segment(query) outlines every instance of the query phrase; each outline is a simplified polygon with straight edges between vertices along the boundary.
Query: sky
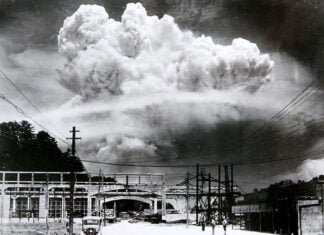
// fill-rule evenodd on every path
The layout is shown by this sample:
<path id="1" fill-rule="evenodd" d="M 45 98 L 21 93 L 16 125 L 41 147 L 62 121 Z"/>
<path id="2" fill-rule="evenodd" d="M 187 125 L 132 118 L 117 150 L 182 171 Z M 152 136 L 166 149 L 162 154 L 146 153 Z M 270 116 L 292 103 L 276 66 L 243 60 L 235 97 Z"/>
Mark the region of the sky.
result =
<path id="1" fill-rule="evenodd" d="M 199 163 L 209 171 L 216 173 L 217 165 L 234 163 L 236 183 L 247 191 L 283 179 L 308 180 L 322 173 L 323 127 L 323 91 L 322 66 L 323 24 L 320 20 L 324 13 L 324 4 L 320 1 L 310 1 L 206 0 L 168 1 L 148 0 L 135 3 L 113 0 L 91 1 L 8 0 L 0 2 L 0 91 L 2 99 L 0 121 L 29 120 L 39 130 L 44 128 L 56 137 L 63 151 L 67 147 L 60 139 L 67 137 L 72 126 L 76 126 L 82 139 L 77 146 L 80 158 L 84 160 L 129 164 L 134 166 L 105 165 L 83 162 L 90 173 L 101 171 L 108 173 L 121 172 L 166 173 L 180 178 L 188 171 L 194 172 L 194 164 Z M 143 167 L 143 165 L 162 166 L 158 167 Z"/>

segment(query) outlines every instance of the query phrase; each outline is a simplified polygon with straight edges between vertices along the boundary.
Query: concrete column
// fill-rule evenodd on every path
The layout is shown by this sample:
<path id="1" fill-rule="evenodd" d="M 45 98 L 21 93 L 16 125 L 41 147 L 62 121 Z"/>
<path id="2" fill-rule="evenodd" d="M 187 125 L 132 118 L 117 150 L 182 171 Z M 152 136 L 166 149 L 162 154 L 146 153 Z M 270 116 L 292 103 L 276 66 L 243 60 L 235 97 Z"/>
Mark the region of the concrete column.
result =
<path id="1" fill-rule="evenodd" d="M 64 219 L 64 205 L 63 202 L 64 204 L 63 199 L 64 197 L 62 195 L 61 202 L 61 219 Z"/>
<path id="2" fill-rule="evenodd" d="M 100 212 L 100 201 L 99 197 L 96 197 L 96 211 Z"/>
<path id="3" fill-rule="evenodd" d="M 66 200 L 64 195 L 62 198 L 62 219 L 65 219 L 67 217 L 66 214 Z"/>
<path id="4" fill-rule="evenodd" d="M 158 201 L 157 198 L 154 198 L 154 204 L 153 211 L 154 209 L 153 213 L 155 214 L 159 211 L 157 211 L 158 207 L 157 209 L 158 202 L 157 204 Z"/>
<path id="5" fill-rule="evenodd" d="M 48 218 L 49 208 L 49 193 L 48 182 L 46 188 L 44 192 L 45 192 L 45 206 L 44 204 L 45 212 L 45 218 Z"/>
<path id="6" fill-rule="evenodd" d="M 16 212 L 16 201 L 17 197 L 16 196 L 12 196 L 13 203 L 12 206 L 12 211 L 15 212 Z"/>
<path id="7" fill-rule="evenodd" d="M 162 191 L 162 216 L 165 216 L 166 214 L 166 192 L 164 191 Z"/>
<path id="8" fill-rule="evenodd" d="M 43 193 L 44 194 L 40 195 L 39 200 L 39 209 L 40 207 L 39 216 L 41 218 L 47 218 L 48 214 L 49 201 L 48 194 L 48 185 L 46 185 L 46 187 L 45 185 L 43 189 Z"/>
<path id="9" fill-rule="evenodd" d="M 0 213 L 1 221 L 1 225 L 2 223 L 2 218 L 4 218 L 4 197 L 5 193 L 4 192 L 5 189 L 4 184 L 4 180 L 5 174 L 3 171 L 2 175 L 2 179 L 1 192 L 1 215 Z M 10 201 L 9 204 L 10 206 Z"/>
<path id="10" fill-rule="evenodd" d="M 116 209 L 117 209 L 116 201 L 114 201 L 114 217 L 117 217 L 117 213 Z"/>
<path id="11" fill-rule="evenodd" d="M 10 196 L 8 195 L 4 195 L 3 198 L 3 218 L 7 218 L 7 220 L 10 216 Z"/>
<path id="12" fill-rule="evenodd" d="M 63 173 L 60 173 L 60 184 L 63 185 Z"/>
<path id="13" fill-rule="evenodd" d="M 46 196 L 44 195 L 40 195 L 39 200 L 39 209 L 40 207 L 39 213 L 39 217 L 42 218 L 46 218 L 46 217 L 48 213 L 47 212 L 46 200 Z"/>
<path id="14" fill-rule="evenodd" d="M 88 193 L 87 200 L 87 215 L 90 216 L 92 211 L 92 202 L 91 197 Z"/>
<path id="15" fill-rule="evenodd" d="M 30 203 L 31 205 L 31 200 L 30 196 L 27 196 L 27 210 L 30 210 L 31 208 Z"/>

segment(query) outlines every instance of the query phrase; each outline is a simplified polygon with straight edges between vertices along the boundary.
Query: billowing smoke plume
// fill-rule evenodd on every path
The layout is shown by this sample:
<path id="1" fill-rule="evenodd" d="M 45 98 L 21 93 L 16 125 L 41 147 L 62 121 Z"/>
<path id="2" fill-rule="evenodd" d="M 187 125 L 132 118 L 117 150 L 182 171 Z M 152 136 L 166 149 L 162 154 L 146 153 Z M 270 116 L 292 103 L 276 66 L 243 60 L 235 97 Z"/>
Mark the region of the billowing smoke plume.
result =
<path id="1" fill-rule="evenodd" d="M 68 61 L 63 72 L 62 84 L 80 95 L 85 99 L 104 94 L 115 95 L 141 93 L 169 92 L 173 90 L 198 91 L 231 89 L 235 87 L 246 89 L 252 92 L 256 91 L 260 86 L 268 81 L 273 63 L 267 54 L 261 54 L 256 45 L 244 39 L 235 39 L 230 46 L 215 45 L 210 37 L 196 37 L 190 32 L 184 32 L 180 30 L 171 16 L 166 15 L 160 19 L 155 16 L 148 16 L 145 10 L 140 3 L 135 4 L 129 3 L 126 8 L 120 22 L 110 19 L 104 8 L 96 5 L 83 5 L 71 16 L 66 19 L 59 35 L 59 52 L 66 57 Z"/>
<path id="2" fill-rule="evenodd" d="M 176 24 L 170 16 L 149 17 L 140 5 L 130 4 L 122 17 L 125 1 L 95 1 L 109 10 L 109 16 L 101 6 L 83 6 L 74 14 L 75 9 L 82 3 L 94 1 L 86 0 L 64 1 L 35 1 L 31 4 L 24 1 L 9 1 L 1 5 L 2 15 L 0 27 L 0 48 L 1 68 L 24 93 L 55 125 L 61 133 L 50 127 L 48 121 L 33 108 L 6 79 L 0 79 L 1 92 L 44 126 L 61 137 L 74 125 L 81 131 L 82 141 L 78 142 L 78 151 L 82 158 L 106 161 L 128 161 L 168 165 L 204 163 L 223 161 L 247 162 L 251 159 L 280 160 L 257 166 L 258 170 L 251 170 L 255 165 L 240 166 L 237 170 L 237 181 L 241 180 L 255 183 L 255 179 L 269 179 L 276 174 L 296 179 L 313 177 L 309 173 L 320 174 L 321 160 L 301 162 L 307 159 L 314 159 L 322 155 L 303 154 L 302 158 L 293 158 L 304 152 L 311 153 L 323 149 L 323 103 L 318 95 L 323 95 L 322 86 L 314 90 L 312 98 L 307 96 L 281 120 L 248 142 L 244 140 L 287 104 L 310 83 L 315 74 L 321 73 L 321 40 L 323 8 L 308 1 L 263 1 L 238 1 L 206 0 L 176 1 L 142 0 L 149 14 L 162 16 L 165 12 L 172 15 Z M 10 105 L 0 101 L 0 110 L 7 114 L 1 116 L 1 121 L 8 121 L 26 119 Z M 106 171 L 139 171 L 143 169 L 105 167 L 100 165 Z M 64 19 L 70 15 L 60 32 L 59 39 L 55 36 Z M 271 51 L 271 59 L 259 52 L 258 47 L 263 51 Z M 243 39 L 231 40 L 239 36 L 257 42 L 258 46 Z M 87 169 L 98 171 L 98 165 L 89 164 Z M 177 24 L 194 32 L 180 30 Z M 160 172 L 173 170 L 164 168 L 156 168 Z M 202 32 L 214 38 L 199 36 Z M 281 161 L 285 157 L 296 160 Z M 61 55 L 57 51 L 57 38 Z M 271 60 L 276 62 L 271 70 Z M 218 41 L 227 46 L 216 45 Z M 233 148 L 236 152 L 225 152 Z M 67 149 L 64 143 L 62 150 Z"/>
<path id="3" fill-rule="evenodd" d="M 274 62 L 270 59 L 269 55 L 261 53 L 256 44 L 240 38 L 234 39 L 231 45 L 224 46 L 215 44 L 210 37 L 196 36 L 191 33 L 180 30 L 172 17 L 166 15 L 161 18 L 148 15 L 140 3 L 127 5 L 120 22 L 110 19 L 103 7 L 91 5 L 83 5 L 71 16 L 66 19 L 59 35 L 59 51 L 66 59 L 65 67 L 61 72 L 61 83 L 79 96 L 63 106 L 63 110 L 69 109 L 69 115 L 62 117 L 67 123 L 75 122 L 82 123 L 83 133 L 91 140 L 86 147 L 87 156 L 95 155 L 99 160 L 124 160 L 143 161 L 162 159 L 171 160 L 175 157 L 192 152 L 201 152 L 207 149 L 217 151 L 229 146 L 240 139 L 238 133 L 253 126 L 253 120 L 266 116 L 267 112 L 261 110 L 258 104 L 246 102 L 258 92 L 269 81 Z M 271 101 L 271 107 L 276 107 L 275 102 Z M 263 101 L 262 106 L 267 105 L 267 101 Z"/>

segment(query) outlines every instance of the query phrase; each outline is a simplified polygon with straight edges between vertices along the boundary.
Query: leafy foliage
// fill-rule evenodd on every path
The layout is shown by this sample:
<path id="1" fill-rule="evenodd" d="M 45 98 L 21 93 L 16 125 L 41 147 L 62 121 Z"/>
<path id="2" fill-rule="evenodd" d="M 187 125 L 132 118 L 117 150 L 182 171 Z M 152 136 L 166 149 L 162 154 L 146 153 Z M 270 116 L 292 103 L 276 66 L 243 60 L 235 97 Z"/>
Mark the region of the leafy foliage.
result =
<path id="1" fill-rule="evenodd" d="M 72 170 L 77 171 L 83 171 L 84 168 L 81 162 L 78 158 L 72 158 L 68 152 L 62 152 L 58 147 L 56 140 L 46 132 L 44 131 L 35 132 L 31 124 L 26 121 L 19 122 L 9 122 L 0 124 L 0 170 L 31 171 L 68 171 Z"/>

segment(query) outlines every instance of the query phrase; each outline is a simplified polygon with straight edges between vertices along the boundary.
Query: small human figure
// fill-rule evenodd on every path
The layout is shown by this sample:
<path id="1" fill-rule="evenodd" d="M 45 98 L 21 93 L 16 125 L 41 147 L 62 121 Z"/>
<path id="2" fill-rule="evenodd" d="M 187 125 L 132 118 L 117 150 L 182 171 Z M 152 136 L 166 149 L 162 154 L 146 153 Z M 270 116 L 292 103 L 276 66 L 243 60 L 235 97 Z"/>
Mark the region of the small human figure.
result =
<path id="1" fill-rule="evenodd" d="M 213 216 L 211 220 L 212 234 L 213 235 L 215 234 L 215 230 L 216 220 L 214 216 Z"/>
<path id="2" fill-rule="evenodd" d="M 224 230 L 225 235 L 226 233 L 226 231 L 227 221 L 225 217 L 222 222 L 223 228 Z"/>
<path id="3" fill-rule="evenodd" d="M 205 217 L 203 214 L 201 217 L 201 221 L 202 231 L 205 231 L 205 224 L 206 226 L 205 222 L 206 224 Z"/>

